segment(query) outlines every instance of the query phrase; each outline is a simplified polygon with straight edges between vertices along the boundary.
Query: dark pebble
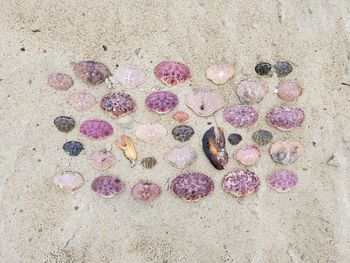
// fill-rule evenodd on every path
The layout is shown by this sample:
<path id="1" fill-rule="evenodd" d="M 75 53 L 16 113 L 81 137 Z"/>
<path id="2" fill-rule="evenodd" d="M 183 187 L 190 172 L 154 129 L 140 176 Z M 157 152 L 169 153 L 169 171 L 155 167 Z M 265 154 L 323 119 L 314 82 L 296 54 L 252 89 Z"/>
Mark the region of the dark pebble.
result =
<path id="1" fill-rule="evenodd" d="M 187 125 L 178 125 L 180 126 L 176 126 L 172 131 L 173 138 L 181 142 L 183 142 L 187 141 L 193 136 L 194 132 L 193 128 Z"/>
<path id="2" fill-rule="evenodd" d="M 263 75 L 267 75 L 270 71 L 272 67 L 273 66 L 269 63 L 264 62 L 257 64 L 255 68 L 255 70 L 257 74 L 263 76 Z"/>
<path id="3" fill-rule="evenodd" d="M 253 134 L 253 139 L 255 143 L 259 146 L 263 146 L 266 145 L 272 140 L 273 136 L 271 132 L 264 130 L 259 130 Z"/>
<path id="4" fill-rule="evenodd" d="M 83 145 L 79 142 L 75 141 L 67 141 L 63 146 L 64 151 L 68 153 L 71 156 L 78 156 L 83 149 L 84 149 Z"/>
<path id="5" fill-rule="evenodd" d="M 239 144 L 242 140 L 242 136 L 240 134 L 234 133 L 232 135 L 231 133 L 228 137 L 228 140 L 231 145 L 235 145 Z"/>
<path id="6" fill-rule="evenodd" d="M 278 77 L 284 77 L 291 73 L 293 70 L 293 69 L 292 65 L 288 62 L 277 62 L 274 66 L 276 73 Z"/>
<path id="7" fill-rule="evenodd" d="M 72 130 L 75 126 L 75 122 L 73 118 L 66 116 L 59 116 L 55 118 L 54 123 L 54 124 L 59 131 L 64 132 L 68 132 Z"/>

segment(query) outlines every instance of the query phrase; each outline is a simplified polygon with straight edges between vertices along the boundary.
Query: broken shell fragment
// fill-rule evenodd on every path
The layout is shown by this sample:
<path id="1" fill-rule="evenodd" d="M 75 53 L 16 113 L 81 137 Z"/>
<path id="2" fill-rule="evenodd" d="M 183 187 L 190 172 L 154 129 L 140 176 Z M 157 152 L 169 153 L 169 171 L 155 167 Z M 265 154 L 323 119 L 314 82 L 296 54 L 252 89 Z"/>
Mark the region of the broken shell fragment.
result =
<path id="1" fill-rule="evenodd" d="M 84 178 L 80 173 L 71 171 L 65 171 L 60 174 L 55 176 L 54 179 L 54 184 L 56 184 L 60 188 L 66 192 L 71 192 L 81 187 L 85 182 Z"/>
<path id="2" fill-rule="evenodd" d="M 186 96 L 185 101 L 186 105 L 190 108 L 199 116 L 206 117 L 211 115 L 218 110 L 225 106 L 225 102 L 224 97 L 220 94 L 214 91 L 205 90 L 199 91 L 193 91 L 193 90 Z"/>
<path id="3" fill-rule="evenodd" d="M 48 79 L 48 84 L 56 90 L 63 90 L 61 91 L 67 90 L 72 87 L 74 83 L 72 78 L 68 75 L 63 73 L 54 73 L 50 75 Z"/>
<path id="4" fill-rule="evenodd" d="M 174 61 L 164 61 L 160 63 L 154 68 L 154 73 L 157 79 L 164 83 L 164 84 L 171 85 L 176 85 L 184 82 L 190 78 L 190 69 L 184 64 L 180 62 Z"/>
<path id="5" fill-rule="evenodd" d="M 223 130 L 221 127 L 217 127 L 217 129 L 214 128 L 216 127 L 211 127 L 210 129 L 206 131 L 202 139 L 202 146 L 205 154 L 211 163 L 215 168 L 219 170 L 223 170 L 225 165 L 228 163 L 228 155 L 225 146 L 225 138 Z"/>
<path id="6" fill-rule="evenodd" d="M 186 123 L 189 119 L 189 115 L 185 112 L 181 111 L 177 111 L 179 112 L 174 113 L 172 117 L 175 120 L 180 123 Z"/>
<path id="7" fill-rule="evenodd" d="M 248 170 L 244 170 L 238 169 L 232 172 L 231 172 L 224 177 L 222 181 L 222 187 L 224 191 L 237 197 L 242 197 L 246 196 L 255 192 L 259 189 L 260 183 L 260 178 L 253 172 Z"/>
<path id="8" fill-rule="evenodd" d="M 304 115 L 304 111 L 300 108 L 296 107 L 284 106 L 279 106 L 281 107 L 276 107 L 271 110 L 267 115 L 267 123 L 272 126 L 273 126 L 282 131 L 288 131 L 294 128 L 301 126 L 304 121 L 305 116 Z"/>
<path id="9" fill-rule="evenodd" d="M 117 161 L 116 157 L 112 152 L 105 149 L 100 149 L 102 150 L 97 150 L 90 153 L 87 158 L 88 158 L 88 162 L 95 168 L 99 170 L 104 170 L 110 167 L 116 163 Z"/>
<path id="10" fill-rule="evenodd" d="M 67 141 L 63 146 L 63 150 L 71 156 L 78 156 L 84 148 L 82 144 L 82 143 L 75 141 Z"/>
<path id="11" fill-rule="evenodd" d="M 69 97 L 68 102 L 75 110 L 82 112 L 86 111 L 94 107 L 96 103 L 96 98 L 92 94 L 85 92 L 76 92 L 78 93 L 74 93 Z"/>
<path id="12" fill-rule="evenodd" d="M 114 176 L 110 175 L 103 175 L 94 179 L 94 180 L 91 185 L 91 189 L 98 195 L 105 198 L 111 198 L 119 194 L 124 190 L 125 186 L 120 180 L 120 179 Z"/>
<path id="13" fill-rule="evenodd" d="M 170 163 L 173 166 L 180 169 L 184 168 L 190 165 L 196 160 L 197 156 L 196 152 L 192 147 L 188 146 L 176 146 L 176 147 L 172 149 L 165 154 L 164 159 Z"/>
<path id="14" fill-rule="evenodd" d="M 125 93 L 118 92 L 116 93 L 109 93 L 103 96 L 100 102 L 100 106 L 102 110 L 108 113 L 114 118 L 119 118 L 131 113 L 135 111 L 136 109 L 136 102 L 129 94 Z"/>
<path id="15" fill-rule="evenodd" d="M 207 78 L 214 82 L 216 84 L 223 84 L 227 82 L 233 75 L 234 74 L 234 70 L 233 66 L 226 64 L 221 63 L 219 64 L 214 64 L 208 67 L 207 71 L 206 69 L 206 74 Z"/>
<path id="16" fill-rule="evenodd" d="M 143 124 L 141 125 L 137 128 L 135 133 L 136 137 L 142 140 L 147 143 L 154 144 L 160 141 L 167 133 L 166 129 L 163 125 L 159 124 L 155 123 L 157 124 Z"/>
<path id="17" fill-rule="evenodd" d="M 259 146 L 263 146 L 268 144 L 271 140 L 273 137 L 272 133 L 268 131 L 264 130 L 260 130 L 256 132 L 252 135 L 254 142 Z"/>
<path id="18" fill-rule="evenodd" d="M 250 79 L 252 80 L 247 80 L 240 83 L 237 89 L 237 93 L 242 103 L 253 104 L 260 102 L 268 92 L 268 86 L 266 82 L 262 80 L 254 79 Z"/>
<path id="19" fill-rule="evenodd" d="M 267 178 L 267 185 L 274 190 L 278 192 L 287 192 L 297 187 L 299 182 L 297 174 L 288 170 L 283 169 L 279 169 L 272 172 Z"/>
<path id="20" fill-rule="evenodd" d="M 115 141 L 115 145 L 122 150 L 123 150 L 125 157 L 130 161 L 131 165 L 131 167 L 135 166 L 137 158 L 137 154 L 135 146 L 131 138 L 124 134 L 120 136 L 120 138 Z"/>
<path id="21" fill-rule="evenodd" d="M 184 142 L 190 140 L 190 138 L 194 135 L 194 131 L 192 127 L 187 125 L 181 125 L 174 127 L 172 131 L 172 134 L 175 140 L 177 140 L 181 142 Z"/>
<path id="22" fill-rule="evenodd" d="M 113 133 L 113 128 L 111 124 L 103 120 L 93 119 L 91 120 L 87 120 L 83 122 L 80 126 L 80 133 L 84 135 L 86 137 L 92 140 L 101 140 L 106 138 L 112 135 Z"/>
<path id="23" fill-rule="evenodd" d="M 150 169 L 154 167 L 157 163 L 156 159 L 153 157 L 146 157 L 142 159 L 141 162 L 142 166 L 147 169 Z"/>
<path id="24" fill-rule="evenodd" d="M 261 154 L 259 149 L 257 147 L 249 145 L 245 145 L 236 150 L 236 151 L 234 154 L 234 158 L 238 161 L 244 165 L 248 165 L 248 166 L 252 165 L 256 163 L 260 157 Z"/>
<path id="25" fill-rule="evenodd" d="M 233 106 L 225 109 L 223 113 L 224 120 L 233 126 L 237 128 L 241 128 L 250 126 L 254 124 L 258 119 L 259 115 L 257 111 L 252 107 L 248 105 L 235 105 Z"/>
<path id="26" fill-rule="evenodd" d="M 139 69 L 129 66 L 119 66 L 114 72 L 113 74 L 113 78 L 117 80 L 123 87 L 130 88 L 134 88 L 143 84 L 146 82 L 146 76 L 143 70 Z"/>
<path id="27" fill-rule="evenodd" d="M 155 112 L 159 114 L 163 114 L 167 113 L 171 111 L 178 105 L 179 101 L 177 95 L 172 92 L 168 91 L 155 91 L 148 95 L 145 100 L 145 104 L 148 109 Z"/>
<path id="28" fill-rule="evenodd" d="M 153 183 L 140 181 L 132 187 L 131 194 L 132 197 L 137 200 L 144 202 L 151 202 L 158 198 L 161 193 L 160 187 L 157 185 Z"/>
<path id="29" fill-rule="evenodd" d="M 285 165 L 291 164 L 295 162 L 303 153 L 303 147 L 299 141 L 294 139 L 289 139 L 285 140 L 279 140 L 275 142 L 271 145 L 270 152 L 271 155 L 274 162 Z"/>
<path id="30" fill-rule="evenodd" d="M 170 188 L 171 192 L 177 197 L 189 201 L 197 201 L 207 196 L 214 191 L 214 183 L 212 179 L 208 176 L 202 173 L 194 172 L 186 173 L 178 175 L 175 179 L 171 181 Z"/>
<path id="31" fill-rule="evenodd" d="M 280 83 L 277 88 L 277 93 L 279 97 L 285 101 L 289 102 L 294 100 L 301 95 L 302 91 L 302 90 L 301 86 L 294 81 L 288 80 L 287 80 Z"/>
<path id="32" fill-rule="evenodd" d="M 76 76 L 76 77 L 85 82 L 91 84 L 96 85 L 100 84 L 105 81 L 105 79 L 109 77 L 111 75 L 110 71 L 107 66 L 99 62 L 93 61 L 83 61 L 76 64 L 75 64 L 73 69 Z"/>
<path id="33" fill-rule="evenodd" d="M 75 126 L 75 122 L 73 118 L 66 116 L 59 116 L 55 118 L 54 123 L 54 124 L 58 130 L 62 132 L 66 132 L 66 133 L 72 130 Z"/>

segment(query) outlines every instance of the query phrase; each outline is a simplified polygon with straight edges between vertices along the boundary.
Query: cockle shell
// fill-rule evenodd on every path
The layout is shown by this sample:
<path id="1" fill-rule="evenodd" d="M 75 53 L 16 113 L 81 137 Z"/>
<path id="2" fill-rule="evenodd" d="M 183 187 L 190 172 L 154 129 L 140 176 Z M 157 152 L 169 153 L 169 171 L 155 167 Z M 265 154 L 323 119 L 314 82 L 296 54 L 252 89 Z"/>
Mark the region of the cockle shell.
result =
<path id="1" fill-rule="evenodd" d="M 278 85 L 277 89 L 277 93 L 279 97 L 285 101 L 289 102 L 294 100 L 301 95 L 302 91 L 302 89 L 300 85 L 294 81 L 288 80 L 284 81 L 283 81 Z"/>
<path id="2" fill-rule="evenodd" d="M 180 123 L 185 123 L 189 120 L 189 116 L 186 112 L 180 111 L 176 112 L 172 115 L 172 117 L 173 119 Z"/>
<path id="3" fill-rule="evenodd" d="M 190 69 L 184 64 L 180 62 L 174 61 L 164 61 L 160 63 L 154 68 L 154 73 L 157 79 L 164 83 L 164 84 L 171 85 L 176 85 L 184 82 L 190 78 Z"/>
<path id="4" fill-rule="evenodd" d="M 223 96 L 215 91 L 203 90 L 193 91 L 193 90 L 188 94 L 186 96 L 185 101 L 186 105 L 190 108 L 198 115 L 204 117 L 210 116 L 211 115 L 218 110 L 225 106 L 225 100 Z"/>
<path id="5" fill-rule="evenodd" d="M 108 113 L 114 118 L 119 118 L 131 113 L 135 111 L 137 106 L 136 103 L 135 99 L 130 96 L 129 94 L 120 92 L 115 92 L 117 93 L 109 93 L 103 96 L 100 102 L 100 106 L 102 110 Z"/>
<path id="6" fill-rule="evenodd" d="M 279 169 L 272 172 L 267 178 L 267 185 L 271 188 L 278 192 L 287 192 L 293 189 L 298 186 L 299 181 L 298 177 L 295 173 L 288 170 L 283 169 Z"/>
<path id="7" fill-rule="evenodd" d="M 275 142 L 271 145 L 270 152 L 271 155 L 274 162 L 285 165 L 294 163 L 298 158 L 300 156 L 303 154 L 303 147 L 299 141 L 294 139 L 288 139 L 286 140 L 279 140 Z"/>
<path id="8" fill-rule="evenodd" d="M 50 75 L 48 79 L 48 84 L 56 90 L 60 90 L 62 91 L 67 90 L 72 87 L 74 83 L 72 78 L 68 75 L 63 73 L 54 73 Z"/>
<path id="9" fill-rule="evenodd" d="M 256 163 L 260 157 L 261 154 L 259 149 L 257 147 L 249 145 L 245 145 L 236 150 L 236 151 L 234 154 L 234 158 L 238 161 L 244 165 L 252 165 Z"/>
<path id="10" fill-rule="evenodd" d="M 83 61 L 76 64 L 75 64 L 73 69 L 76 76 L 78 78 L 81 80 L 90 84 L 96 85 L 100 84 L 105 81 L 105 79 L 111 75 L 110 71 L 107 66 L 99 62 L 93 61 Z"/>
<path id="11" fill-rule="evenodd" d="M 81 187 L 85 182 L 84 178 L 80 173 L 71 171 L 65 171 L 60 174 L 55 176 L 54 179 L 54 184 L 58 185 L 60 188 L 66 192 L 71 192 Z"/>
<path id="12" fill-rule="evenodd" d="M 110 175 L 103 175 L 94 179 L 91 185 L 91 189 L 98 195 L 105 198 L 111 198 L 119 194 L 124 190 L 125 186 L 125 184 L 120 181 L 120 179 L 114 176 Z"/>
<path id="13" fill-rule="evenodd" d="M 258 119 L 259 115 L 257 111 L 252 107 L 248 105 L 235 105 L 233 106 L 225 109 L 223 113 L 224 120 L 233 126 L 237 128 L 241 128 L 250 126 L 254 124 Z"/>
<path id="14" fill-rule="evenodd" d="M 119 66 L 114 72 L 113 74 L 113 78 L 117 80 L 123 87 L 130 88 L 134 88 L 143 84 L 146 82 L 146 76 L 143 70 L 129 66 Z"/>
<path id="15" fill-rule="evenodd" d="M 196 152 L 192 147 L 188 146 L 177 146 L 165 153 L 164 159 L 170 163 L 173 166 L 180 169 L 184 168 L 190 165 L 196 160 L 197 156 Z"/>
<path id="16" fill-rule="evenodd" d="M 227 82 L 233 75 L 234 74 L 234 70 L 233 66 L 226 64 L 221 63 L 219 64 L 214 64 L 208 67 L 208 68 L 206 71 L 207 78 L 214 82 L 216 84 L 223 84 Z"/>
<path id="17" fill-rule="evenodd" d="M 148 95 L 145 100 L 145 104 L 148 109 L 155 112 L 159 114 L 163 114 L 167 113 L 171 111 L 177 106 L 179 101 L 177 95 L 172 92 L 168 91 L 155 91 Z"/>
<path id="18" fill-rule="evenodd" d="M 87 137 L 88 138 L 94 140 L 101 140 L 106 138 L 112 135 L 113 133 L 113 128 L 111 124 L 103 120 L 93 119 L 91 120 L 87 120 L 83 122 L 80 126 L 80 133 Z"/>
<path id="19" fill-rule="evenodd" d="M 281 107 L 276 107 L 274 108 L 268 113 L 266 118 L 269 125 L 273 126 L 282 131 L 288 131 L 294 128 L 301 126 L 304 121 L 305 116 L 304 115 L 304 111 L 300 108 L 296 107 L 284 106 L 279 106 Z"/>
<path id="20" fill-rule="evenodd" d="M 268 86 L 266 82 L 262 80 L 254 79 L 249 79 L 251 80 L 247 80 L 240 83 L 237 89 L 237 93 L 242 103 L 253 104 L 260 102 L 268 92 Z"/>
<path id="21" fill-rule="evenodd" d="M 248 170 L 244 170 L 238 169 L 232 172 L 231 172 L 224 177 L 222 181 L 222 187 L 224 191 L 233 195 L 237 197 L 242 197 L 246 196 L 255 192 L 259 189 L 260 184 L 260 180 L 258 176 L 253 172 Z"/>
<path id="22" fill-rule="evenodd" d="M 102 149 L 91 152 L 88 156 L 88 162 L 95 168 L 99 170 L 104 170 L 110 167 L 116 163 L 117 161 L 116 157 L 112 152 L 105 149 Z"/>
<path id="23" fill-rule="evenodd" d="M 132 187 L 131 194 L 134 199 L 144 202 L 151 202 L 158 198 L 161 193 L 160 187 L 157 185 L 153 183 L 140 181 Z"/>
<path id="24" fill-rule="evenodd" d="M 163 125 L 155 123 L 156 124 L 143 124 L 138 127 L 135 134 L 138 138 L 146 142 L 147 143 L 153 144 L 159 142 L 167 133 L 166 129 Z"/>
<path id="25" fill-rule="evenodd" d="M 96 103 L 96 98 L 92 94 L 85 92 L 78 92 L 74 93 L 69 97 L 68 102 L 75 110 L 82 112 L 86 111 L 94 107 Z"/>

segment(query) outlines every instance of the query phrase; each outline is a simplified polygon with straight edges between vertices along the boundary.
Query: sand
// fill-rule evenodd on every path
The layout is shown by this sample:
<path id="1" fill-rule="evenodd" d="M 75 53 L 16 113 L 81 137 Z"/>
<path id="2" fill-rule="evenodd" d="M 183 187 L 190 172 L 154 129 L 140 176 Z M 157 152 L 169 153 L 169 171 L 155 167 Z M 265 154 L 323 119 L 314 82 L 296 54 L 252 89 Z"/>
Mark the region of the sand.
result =
<path id="1" fill-rule="evenodd" d="M 159 262 L 163 263 L 262 262 L 350 262 L 350 209 L 349 204 L 350 134 L 349 105 L 350 87 L 340 84 L 344 82 L 350 83 L 350 4 L 348 0 L 324 1 L 269 1 L 265 0 L 237 1 L 89 1 L 10 0 L 1 2 L 0 75 L 1 122 L 0 181 L 0 262 Z M 225 174 L 240 166 L 232 157 L 235 147 L 227 145 L 231 160 L 224 171 L 217 171 L 211 166 L 201 150 L 201 136 L 210 126 L 206 122 L 217 122 L 227 133 L 239 131 L 223 121 L 221 111 L 208 118 L 197 117 L 184 103 L 184 96 L 190 88 L 210 87 L 224 94 L 228 106 L 239 102 L 234 90 L 241 81 L 256 76 L 254 69 L 257 62 L 262 60 L 274 63 L 280 60 L 292 61 L 295 70 L 287 77 L 299 81 L 304 88 L 302 96 L 295 102 L 289 104 L 304 107 L 307 119 L 302 128 L 283 133 L 267 125 L 264 117 L 270 108 L 281 104 L 281 100 L 272 91 L 279 81 L 276 75 L 266 79 L 270 88 L 269 94 L 256 107 L 262 116 L 256 126 L 239 130 L 244 139 L 242 143 L 252 143 L 251 135 L 259 128 L 271 130 L 275 140 L 290 137 L 300 139 L 305 148 L 304 157 L 288 167 L 300 175 L 300 187 L 288 193 L 280 194 L 268 188 L 265 183 L 266 176 L 278 166 L 273 163 L 268 153 L 268 146 L 262 147 L 262 159 L 251 168 L 259 175 L 263 183 L 258 193 L 239 200 L 221 191 L 220 182 Z M 197 132 L 187 144 L 197 148 L 198 160 L 184 171 L 203 171 L 214 179 L 216 187 L 214 194 L 198 203 L 187 203 L 172 196 L 167 189 L 169 180 L 181 172 L 164 161 L 162 156 L 169 148 L 179 144 L 170 135 L 171 129 L 176 125 L 170 114 L 161 117 L 144 109 L 143 102 L 147 93 L 163 86 L 155 78 L 152 71 L 157 62 L 173 59 L 185 62 L 192 70 L 192 81 L 170 89 L 180 96 L 179 109 L 190 113 L 190 124 Z M 96 107 L 88 113 L 79 113 L 67 104 L 67 97 L 74 92 L 88 90 L 98 97 L 109 91 L 107 83 L 92 88 L 75 78 L 75 86 L 66 92 L 55 91 L 47 85 L 48 74 L 59 71 L 73 75 L 71 63 L 94 58 L 103 62 L 113 70 L 117 65 L 135 65 L 146 70 L 147 82 L 142 89 L 131 90 L 139 105 L 138 111 L 130 116 L 130 123 L 123 127 Z M 136 126 L 146 122 L 161 122 L 170 134 L 157 145 L 149 145 L 135 139 L 140 159 L 153 154 L 159 162 L 153 170 L 144 170 L 140 164 L 132 169 L 120 150 L 113 146 L 113 140 L 123 133 L 134 136 Z M 91 167 L 86 160 L 89 151 L 105 146 L 111 148 L 120 162 L 105 172 L 118 175 L 127 185 L 124 193 L 111 200 L 100 198 L 90 190 L 91 181 L 101 173 Z M 57 132 L 52 120 L 59 115 L 70 115 L 79 123 L 93 117 L 110 120 L 115 129 L 115 136 L 103 141 L 94 142 L 82 137 L 76 129 L 68 134 Z M 128 195 L 132 185 L 141 179 L 155 182 L 162 187 L 163 192 L 159 199 L 147 205 L 135 201 Z M 64 170 L 80 171 L 87 181 L 82 188 L 70 194 L 62 193 L 53 183 L 53 175 Z M 235 64 L 235 75 L 227 84 L 217 87 L 205 78 L 205 69 L 212 63 L 221 61 Z M 63 143 L 73 139 L 81 140 L 87 148 L 77 157 L 69 157 L 61 148 Z"/>

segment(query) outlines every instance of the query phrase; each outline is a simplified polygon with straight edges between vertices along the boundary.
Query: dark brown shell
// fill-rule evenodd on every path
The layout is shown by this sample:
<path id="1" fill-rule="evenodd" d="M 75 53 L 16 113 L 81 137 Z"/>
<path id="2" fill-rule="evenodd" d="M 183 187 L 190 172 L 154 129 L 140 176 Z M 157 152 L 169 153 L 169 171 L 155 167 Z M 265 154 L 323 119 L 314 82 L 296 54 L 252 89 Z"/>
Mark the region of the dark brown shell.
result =
<path id="1" fill-rule="evenodd" d="M 142 159 L 141 163 L 144 168 L 149 169 L 153 168 L 156 164 L 157 162 L 155 158 L 153 157 L 146 157 Z"/>

